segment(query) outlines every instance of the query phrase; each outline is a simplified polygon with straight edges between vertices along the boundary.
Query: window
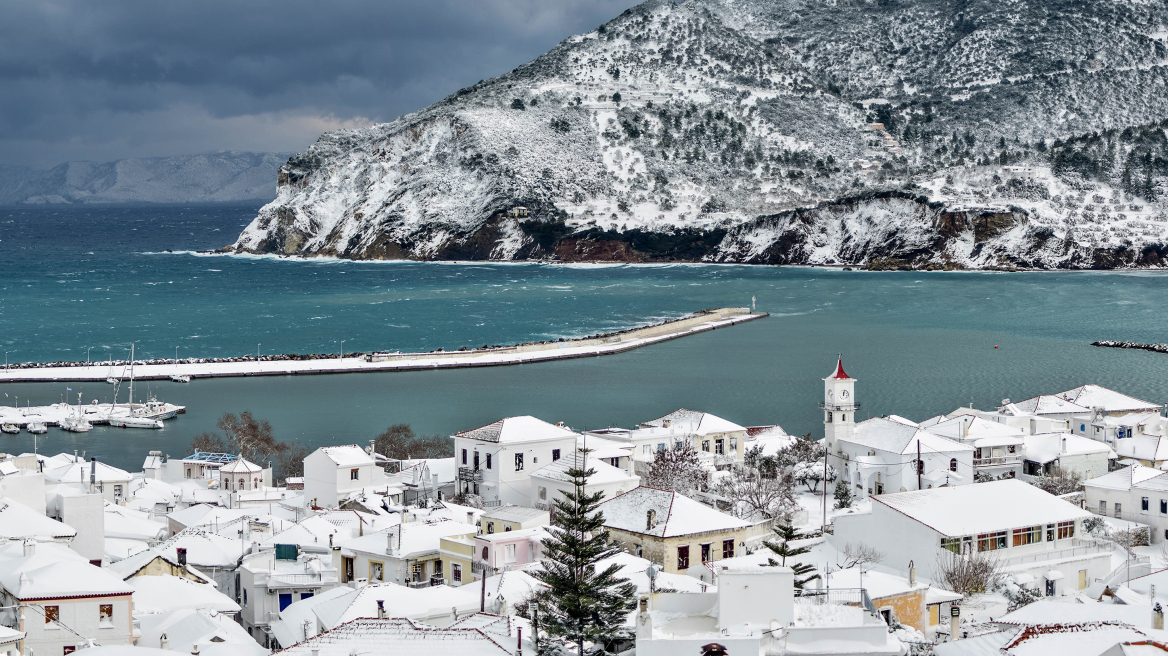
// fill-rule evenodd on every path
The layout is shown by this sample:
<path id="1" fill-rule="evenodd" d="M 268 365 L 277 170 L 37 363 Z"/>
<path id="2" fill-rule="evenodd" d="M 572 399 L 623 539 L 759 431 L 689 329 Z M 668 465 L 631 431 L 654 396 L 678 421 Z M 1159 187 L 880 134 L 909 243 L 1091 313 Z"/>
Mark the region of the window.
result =
<path id="1" fill-rule="evenodd" d="M 244 605 L 247 605 L 247 590 L 245 587 L 242 591 L 242 596 Z"/>
<path id="2" fill-rule="evenodd" d="M 370 561 L 369 568 L 369 581 L 384 581 L 384 567 L 383 563 L 376 561 Z"/>
<path id="3" fill-rule="evenodd" d="M 1081 424 L 1080 427 L 1080 432 L 1085 432 L 1085 424 Z"/>
<path id="4" fill-rule="evenodd" d="M 1122 514 L 1122 504 L 1119 502 L 1114 502 L 1114 518 L 1121 518 Z"/>
<path id="5" fill-rule="evenodd" d="M 489 534 L 493 534 L 494 532 L 494 526 L 493 520 L 492 522 L 488 522 L 487 527 L 487 533 Z"/>
<path id="6" fill-rule="evenodd" d="M 473 469 L 478 470 L 480 466 L 480 453 L 476 450 L 473 454 Z"/>
<path id="7" fill-rule="evenodd" d="M 1100 500 L 1099 505 L 1099 515 L 1107 515 L 1107 502 L 1104 500 Z"/>
<path id="8" fill-rule="evenodd" d="M 685 546 L 679 546 L 677 549 L 677 568 L 680 570 L 687 570 L 689 567 L 689 545 Z"/>
<path id="9" fill-rule="evenodd" d="M 1007 548 L 1007 535 L 1006 530 L 992 533 L 983 534 L 977 535 L 977 551 L 981 552 L 998 550 Z"/>
<path id="10" fill-rule="evenodd" d="M 715 439 L 715 453 L 718 455 L 723 455 L 725 452 L 725 439 Z"/>
<path id="11" fill-rule="evenodd" d="M 665 451 L 665 443 L 663 442 L 657 444 L 657 452 L 661 452 Z"/>
<path id="12" fill-rule="evenodd" d="M 64 656 L 75 653 L 76 647 L 72 645 L 67 645 L 63 647 L 63 652 L 62 652 Z"/>
<path id="13" fill-rule="evenodd" d="M 461 464 L 466 466 L 467 462 L 467 449 L 462 449 L 461 452 Z"/>
<path id="14" fill-rule="evenodd" d="M 1063 522 L 1059 522 L 1057 526 L 1057 539 L 1065 539 L 1074 537 L 1075 529 L 1075 521 L 1065 521 Z"/>
<path id="15" fill-rule="evenodd" d="M 524 453 L 515 453 L 515 471 L 519 471 L 523 470 L 524 466 Z"/>
<path id="16" fill-rule="evenodd" d="M 538 496 L 541 501 L 546 501 L 547 497 L 547 489 L 542 486 L 538 488 L 539 492 Z"/>
<path id="17" fill-rule="evenodd" d="M 1160 501 L 1160 510 L 1161 514 L 1168 514 L 1168 500 L 1162 499 Z"/>
<path id="18" fill-rule="evenodd" d="M 292 593 L 279 593 L 279 606 L 281 612 L 288 607 L 292 602 Z"/>
<path id="19" fill-rule="evenodd" d="M 652 446 L 648 444 L 644 444 L 643 447 L 643 454 L 648 454 L 650 451 L 650 446 Z"/>
<path id="20" fill-rule="evenodd" d="M 460 564 L 454 563 L 451 570 L 451 578 L 453 582 L 460 583 L 462 580 L 462 569 Z"/>
<path id="21" fill-rule="evenodd" d="M 1141 497 L 1141 510 L 1146 513 L 1149 509 L 1149 497 Z"/>
<path id="22" fill-rule="evenodd" d="M 517 546 L 514 544 L 509 544 L 505 546 L 505 563 L 515 563 L 517 560 Z"/>
<path id="23" fill-rule="evenodd" d="M 950 462 L 949 468 L 951 472 L 956 472 L 958 468 L 958 463 L 957 459 L 953 458 Z"/>
<path id="24" fill-rule="evenodd" d="M 411 581 L 418 582 L 423 580 L 425 573 L 425 562 L 415 562 L 411 568 Z"/>
<path id="25" fill-rule="evenodd" d="M 705 563 L 710 561 L 711 551 L 711 544 L 708 543 L 700 545 L 701 555 L 701 562 Z"/>
<path id="26" fill-rule="evenodd" d="M 481 560 L 485 561 L 489 560 L 489 554 L 488 547 L 484 546 L 482 549 L 482 555 Z"/>
<path id="27" fill-rule="evenodd" d="M 59 622 L 59 606 L 55 605 L 46 605 L 44 609 L 45 624 Z"/>
<path id="28" fill-rule="evenodd" d="M 737 438 L 730 438 L 729 442 L 730 450 L 734 452 L 737 452 Z"/>
<path id="29" fill-rule="evenodd" d="M 314 596 L 314 592 L 302 592 L 300 595 L 300 599 L 302 600 L 310 598 Z"/>
<path id="30" fill-rule="evenodd" d="M 674 450 L 676 451 L 680 451 L 684 449 L 685 443 L 684 441 L 676 441 L 674 445 Z"/>
<path id="31" fill-rule="evenodd" d="M 492 469 L 492 454 L 488 453 L 487 455 L 486 453 L 486 469 Z"/>
<path id="32" fill-rule="evenodd" d="M 553 449 L 552 452 L 552 461 L 554 462 L 559 460 L 561 456 L 561 450 L 559 449 Z"/>
<path id="33" fill-rule="evenodd" d="M 703 440 L 702 443 L 702 451 L 705 452 L 709 452 L 710 450 L 710 441 L 708 440 Z"/>
<path id="34" fill-rule="evenodd" d="M 951 538 L 941 537 L 941 548 L 956 554 L 961 554 L 961 538 Z"/>
<path id="35" fill-rule="evenodd" d="M 350 470 L 350 480 L 359 480 L 359 468 L 355 468 Z"/>
<path id="36" fill-rule="evenodd" d="M 722 549 L 723 553 L 722 558 L 733 558 L 735 553 L 735 547 L 733 539 L 728 539 L 723 541 Z"/>
<path id="37" fill-rule="evenodd" d="M 1013 529 L 1013 546 L 1020 546 L 1042 542 L 1042 526 L 1033 526 L 1020 529 Z"/>
<path id="38" fill-rule="evenodd" d="M 99 624 L 102 626 L 112 626 L 113 604 L 101 604 L 99 607 Z"/>

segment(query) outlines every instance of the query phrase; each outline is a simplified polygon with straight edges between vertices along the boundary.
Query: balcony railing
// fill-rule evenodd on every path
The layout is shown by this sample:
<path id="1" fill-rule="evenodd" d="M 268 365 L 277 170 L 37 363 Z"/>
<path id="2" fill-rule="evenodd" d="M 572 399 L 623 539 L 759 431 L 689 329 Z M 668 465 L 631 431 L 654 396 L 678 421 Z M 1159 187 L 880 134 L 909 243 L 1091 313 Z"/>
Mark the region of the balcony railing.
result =
<path id="1" fill-rule="evenodd" d="M 278 587 L 292 587 L 315 586 L 321 585 L 324 579 L 322 574 L 304 574 L 283 573 L 270 575 L 267 584 L 269 588 Z M 336 580 L 333 576 L 329 580 Z"/>
<path id="2" fill-rule="evenodd" d="M 1024 555 L 1003 557 L 999 562 L 1004 566 L 1012 566 L 1022 564 L 1038 562 L 1063 560 L 1086 555 L 1111 554 L 1115 546 L 1107 542 L 1088 540 L 1072 539 L 1070 547 L 1058 549 L 1038 551 Z"/>
<path id="3" fill-rule="evenodd" d="M 805 589 L 797 591 L 798 595 L 797 600 L 804 603 L 813 603 L 819 605 L 824 605 L 828 604 L 846 606 L 858 606 L 864 608 L 874 618 L 881 617 L 877 609 L 876 609 L 865 588 L 833 588 L 831 589 Z"/>
<path id="4" fill-rule="evenodd" d="M 820 401 L 818 405 L 820 410 L 845 411 L 852 411 L 861 407 L 861 403 L 857 402 L 832 402 Z"/>
<path id="5" fill-rule="evenodd" d="M 1016 454 L 1006 456 L 979 458 L 974 458 L 973 464 L 976 467 L 1011 465 L 1016 465 L 1021 464 L 1021 456 Z"/>
<path id="6" fill-rule="evenodd" d="M 483 483 L 483 470 L 464 466 L 459 468 L 458 475 L 458 480 L 462 482 Z"/>

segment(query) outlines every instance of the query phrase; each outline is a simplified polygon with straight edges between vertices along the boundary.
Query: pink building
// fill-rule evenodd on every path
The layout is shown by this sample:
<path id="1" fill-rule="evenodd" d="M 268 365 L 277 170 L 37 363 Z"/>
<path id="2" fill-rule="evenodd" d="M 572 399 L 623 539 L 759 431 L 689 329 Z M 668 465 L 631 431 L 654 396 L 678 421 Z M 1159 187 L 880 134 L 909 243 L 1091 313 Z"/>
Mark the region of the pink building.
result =
<path id="1" fill-rule="evenodd" d="M 544 526 L 527 529 L 476 535 L 474 539 L 474 548 L 472 567 L 476 573 L 481 573 L 484 567 L 488 568 L 489 574 L 518 569 L 540 560 L 542 556 L 542 540 L 548 535 Z"/>

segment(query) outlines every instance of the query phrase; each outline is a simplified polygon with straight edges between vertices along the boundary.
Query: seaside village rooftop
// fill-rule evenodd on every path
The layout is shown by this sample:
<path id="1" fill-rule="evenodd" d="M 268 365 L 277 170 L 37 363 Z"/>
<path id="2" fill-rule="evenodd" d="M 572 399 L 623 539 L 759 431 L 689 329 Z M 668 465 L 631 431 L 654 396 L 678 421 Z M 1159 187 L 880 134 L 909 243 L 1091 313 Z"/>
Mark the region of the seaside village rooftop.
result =
<path id="1" fill-rule="evenodd" d="M 0 455 L 0 653 L 35 656 L 156 654 L 341 656 L 366 655 L 508 656 L 576 653 L 579 648 L 549 617 L 563 600 L 561 572 L 572 524 L 603 515 L 584 537 L 606 534 L 594 571 L 611 573 L 617 606 L 586 610 L 578 621 L 594 627 L 584 651 L 643 656 L 988 654 L 1090 656 L 1168 652 L 1162 609 L 1168 602 L 1168 425 L 1161 406 L 1092 384 L 981 409 L 967 407 L 916 420 L 894 415 L 858 420 L 861 390 L 840 359 L 822 383 L 823 441 L 792 437 L 777 424 L 750 427 L 700 410 L 678 409 L 632 426 L 586 431 L 532 416 L 507 417 L 450 435 L 451 457 L 401 461 L 361 445 L 330 445 L 311 451 L 294 477 L 232 453 L 144 453 L 141 471 L 131 472 L 73 453 Z M 574 511 L 577 493 L 596 506 L 585 513 Z"/>

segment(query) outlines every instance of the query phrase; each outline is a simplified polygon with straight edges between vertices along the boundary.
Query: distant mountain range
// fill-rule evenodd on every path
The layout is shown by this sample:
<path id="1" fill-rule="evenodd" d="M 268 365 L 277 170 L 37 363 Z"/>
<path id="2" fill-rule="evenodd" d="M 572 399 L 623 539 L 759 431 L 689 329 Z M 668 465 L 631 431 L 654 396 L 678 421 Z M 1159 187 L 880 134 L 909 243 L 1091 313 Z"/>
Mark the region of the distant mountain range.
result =
<path id="1" fill-rule="evenodd" d="M 1168 265 L 1168 6 L 1163 2 L 1052 0 L 649 0 L 591 32 L 569 38 L 547 53 L 505 75 L 467 87 L 424 110 L 370 128 L 329 132 L 279 169 L 279 194 L 241 234 L 233 247 L 241 251 L 366 258 L 687 261 L 860 265 L 872 268 L 1103 268 Z"/>
<path id="2" fill-rule="evenodd" d="M 133 158 L 101 163 L 83 161 L 63 163 L 46 171 L 22 167 L 0 167 L 0 204 L 159 203 L 241 202 L 271 200 L 276 196 L 276 172 L 287 159 L 287 154 L 229 152 L 159 158 Z"/>

